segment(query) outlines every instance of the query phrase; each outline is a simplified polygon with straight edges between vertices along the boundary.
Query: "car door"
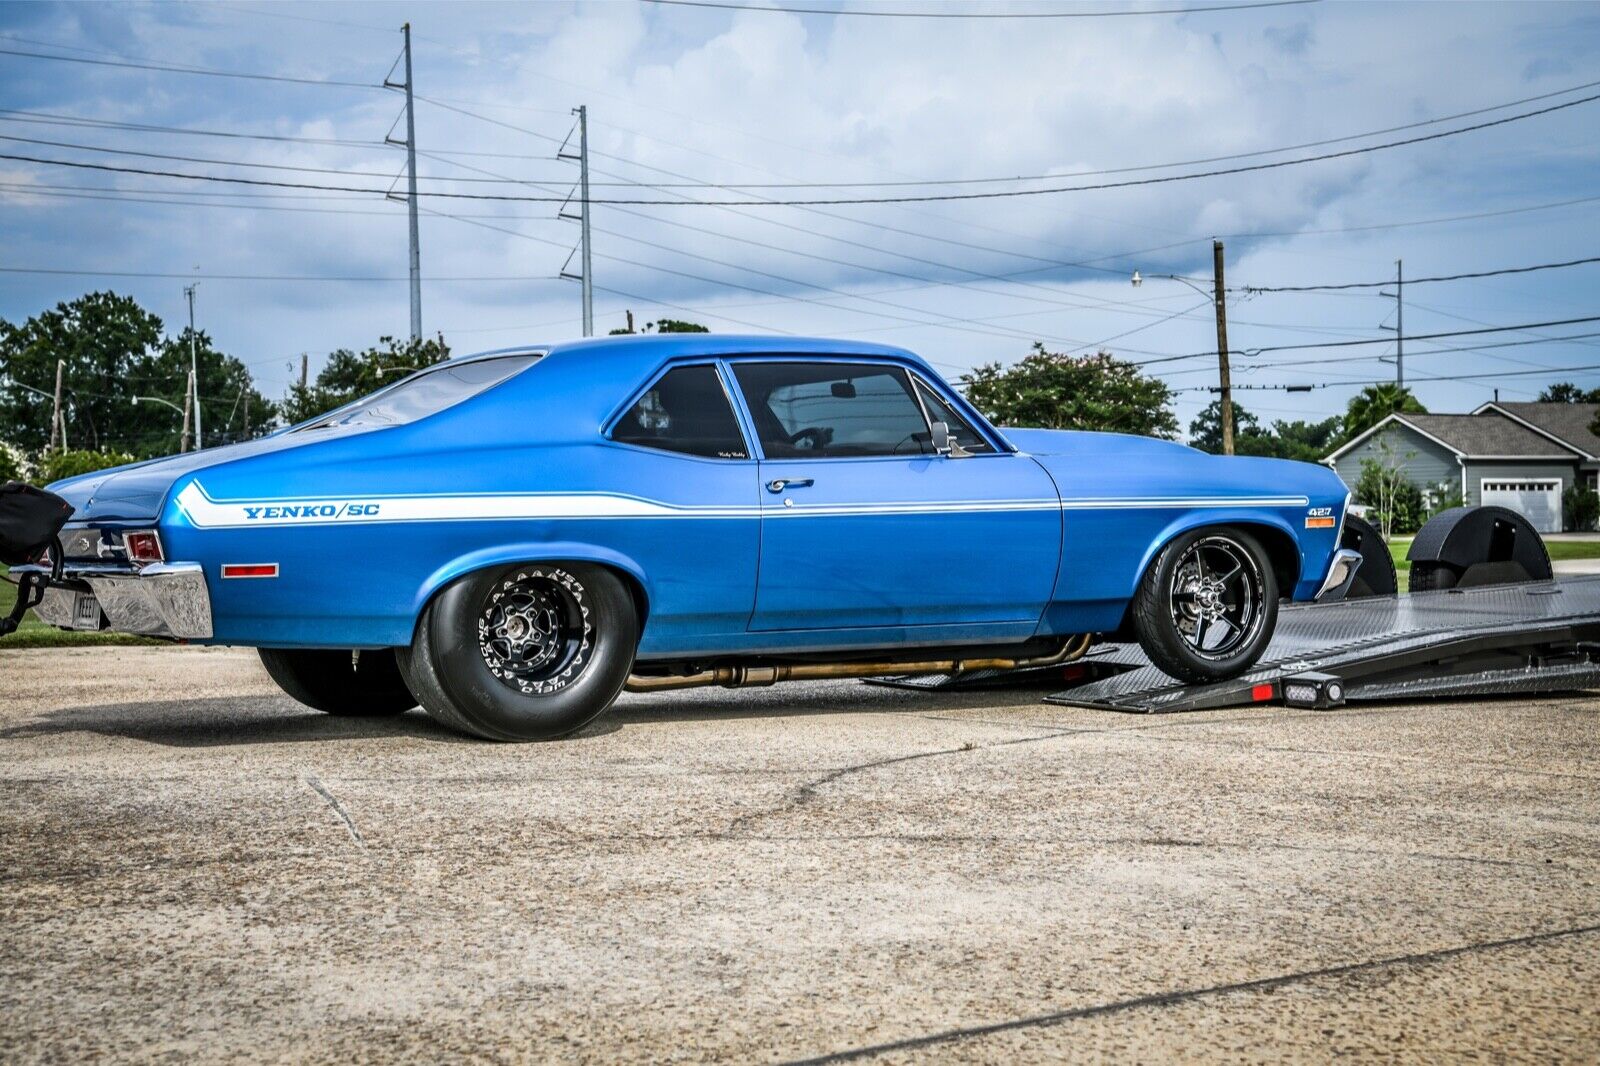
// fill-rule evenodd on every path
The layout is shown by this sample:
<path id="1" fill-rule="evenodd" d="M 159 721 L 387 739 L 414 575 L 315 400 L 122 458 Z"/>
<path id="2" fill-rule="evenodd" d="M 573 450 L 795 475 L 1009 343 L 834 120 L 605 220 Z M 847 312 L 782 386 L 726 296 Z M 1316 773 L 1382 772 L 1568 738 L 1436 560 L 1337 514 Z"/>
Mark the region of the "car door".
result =
<path id="1" fill-rule="evenodd" d="M 761 447 L 761 549 L 752 630 L 806 630 L 1012 623 L 1036 623 L 1053 588 L 1061 543 L 1061 510 L 1052 480 L 1033 459 L 1009 451 L 961 418 L 948 397 L 901 366 L 887 361 L 773 357 L 733 361 L 732 368 Z M 952 455 L 936 452 L 926 407 L 931 400 L 959 446 Z"/>

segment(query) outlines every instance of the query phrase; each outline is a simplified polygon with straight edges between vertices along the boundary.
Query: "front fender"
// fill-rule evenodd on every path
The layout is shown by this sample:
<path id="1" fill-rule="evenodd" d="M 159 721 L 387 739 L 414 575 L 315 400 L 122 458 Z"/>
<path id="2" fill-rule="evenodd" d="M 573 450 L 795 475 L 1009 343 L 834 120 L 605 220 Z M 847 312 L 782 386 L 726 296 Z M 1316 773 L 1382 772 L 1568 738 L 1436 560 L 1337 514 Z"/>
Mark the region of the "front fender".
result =
<path id="1" fill-rule="evenodd" d="M 523 563 L 564 561 L 592 563 L 611 567 L 629 575 L 643 591 L 646 609 L 653 599 L 652 587 L 641 566 L 633 559 L 612 549 L 584 543 L 564 541 L 537 541 L 508 543 L 467 553 L 452 559 L 431 573 L 417 590 L 413 606 L 413 617 L 419 617 L 424 607 L 440 589 L 462 576 L 485 568 Z"/>
<path id="2" fill-rule="evenodd" d="M 1198 528 L 1228 525 L 1264 526 L 1284 534 L 1295 547 L 1297 560 L 1296 580 L 1279 592 L 1286 596 L 1297 599 L 1296 589 L 1306 578 L 1308 560 L 1305 553 L 1305 546 L 1293 526 L 1277 512 L 1248 509 L 1228 509 L 1185 513 L 1177 516 L 1160 531 L 1149 543 L 1135 573 L 1126 594 L 1131 598 L 1138 584 L 1158 553 L 1176 537 Z"/>

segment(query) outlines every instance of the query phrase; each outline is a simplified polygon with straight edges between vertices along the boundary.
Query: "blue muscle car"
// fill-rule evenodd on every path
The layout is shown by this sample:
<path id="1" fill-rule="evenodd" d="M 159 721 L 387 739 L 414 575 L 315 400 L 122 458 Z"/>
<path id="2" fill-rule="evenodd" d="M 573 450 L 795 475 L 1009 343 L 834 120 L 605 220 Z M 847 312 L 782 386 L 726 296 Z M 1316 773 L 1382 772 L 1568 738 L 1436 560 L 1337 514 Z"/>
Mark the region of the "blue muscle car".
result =
<path id="1" fill-rule="evenodd" d="M 1272 634 L 1280 601 L 1340 594 L 1356 561 L 1338 546 L 1348 492 L 1330 469 L 1272 459 L 1216 457 L 1167 441 L 1100 433 L 997 429 L 912 352 L 858 342 L 749 336 L 617 337 L 451 358 L 333 412 L 259 440 L 96 473 L 52 485 L 76 510 L 61 539 L 63 574 L 38 609 L 47 622 L 258 648 L 268 671 L 298 701 L 333 714 L 394 714 L 419 704 L 446 724 L 489 739 L 522 740 L 569 734 L 603 712 L 621 692 L 813 678 L 1052 665 L 1078 656 L 1094 638 L 1138 640 L 1156 665 L 1184 680 L 1230 677 L 1252 665 Z"/>

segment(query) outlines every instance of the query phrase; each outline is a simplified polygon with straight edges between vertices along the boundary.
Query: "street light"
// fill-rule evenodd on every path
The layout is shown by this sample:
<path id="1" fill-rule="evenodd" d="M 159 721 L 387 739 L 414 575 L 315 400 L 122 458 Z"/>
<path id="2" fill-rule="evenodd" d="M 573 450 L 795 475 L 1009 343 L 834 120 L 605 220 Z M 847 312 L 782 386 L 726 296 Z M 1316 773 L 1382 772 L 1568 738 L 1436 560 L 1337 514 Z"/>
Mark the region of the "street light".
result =
<path id="1" fill-rule="evenodd" d="M 152 396 L 135 396 L 131 400 L 136 407 L 141 401 L 153 402 L 167 406 L 178 412 L 183 419 L 182 441 L 180 445 L 180 451 L 187 451 L 187 441 L 189 422 L 189 410 L 163 398 Z"/>
<path id="2" fill-rule="evenodd" d="M 149 396 L 135 396 L 131 399 L 135 406 L 142 401 L 154 402 L 168 406 L 180 414 L 184 414 L 184 409 L 178 405 L 172 402 L 159 397 Z"/>

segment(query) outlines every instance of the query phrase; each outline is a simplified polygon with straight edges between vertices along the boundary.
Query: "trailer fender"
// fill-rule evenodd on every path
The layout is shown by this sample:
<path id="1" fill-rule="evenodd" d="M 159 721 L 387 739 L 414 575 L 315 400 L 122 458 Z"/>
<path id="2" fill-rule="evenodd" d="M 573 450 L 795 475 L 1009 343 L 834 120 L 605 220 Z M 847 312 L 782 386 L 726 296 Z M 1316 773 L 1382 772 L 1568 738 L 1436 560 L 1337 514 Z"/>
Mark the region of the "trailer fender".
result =
<path id="1" fill-rule="evenodd" d="M 1450 508 L 1434 516 L 1419 531 L 1406 556 L 1411 563 L 1409 590 L 1413 592 L 1551 580 L 1553 572 L 1547 550 L 1540 536 L 1525 517 L 1509 509 L 1496 506 Z"/>
<path id="2" fill-rule="evenodd" d="M 1347 599 L 1396 595 L 1398 591 L 1396 567 L 1388 546 L 1377 527 L 1358 515 L 1346 514 L 1339 547 L 1358 552 L 1363 560 L 1343 598 Z"/>

